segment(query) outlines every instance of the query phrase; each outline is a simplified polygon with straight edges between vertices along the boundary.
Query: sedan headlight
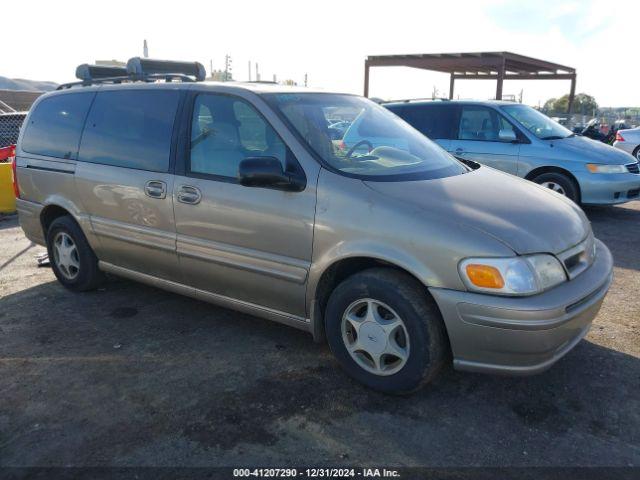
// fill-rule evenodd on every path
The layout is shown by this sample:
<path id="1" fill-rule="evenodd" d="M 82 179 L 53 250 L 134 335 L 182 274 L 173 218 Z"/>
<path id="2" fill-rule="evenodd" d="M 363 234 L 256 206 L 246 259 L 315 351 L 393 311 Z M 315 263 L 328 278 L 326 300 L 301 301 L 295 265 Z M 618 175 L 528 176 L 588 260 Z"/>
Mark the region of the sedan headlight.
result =
<path id="1" fill-rule="evenodd" d="M 567 280 L 564 268 L 558 259 L 552 255 L 542 254 L 504 258 L 468 258 L 459 263 L 459 269 L 461 278 L 469 290 L 486 293 L 516 296 L 531 295 L 542 292 Z"/>
<path id="2" fill-rule="evenodd" d="M 626 165 L 597 164 L 586 164 L 588 170 L 592 173 L 612 173 L 610 174 L 619 173 L 627 173 L 627 169 Z"/>

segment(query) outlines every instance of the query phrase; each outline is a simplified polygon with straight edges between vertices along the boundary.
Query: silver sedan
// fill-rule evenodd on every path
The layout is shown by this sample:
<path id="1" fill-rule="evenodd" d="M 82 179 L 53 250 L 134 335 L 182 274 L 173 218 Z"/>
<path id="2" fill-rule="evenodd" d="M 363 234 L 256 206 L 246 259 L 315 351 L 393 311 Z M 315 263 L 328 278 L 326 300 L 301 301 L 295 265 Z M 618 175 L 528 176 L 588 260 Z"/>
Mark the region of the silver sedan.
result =
<path id="1" fill-rule="evenodd" d="M 619 130 L 614 143 L 614 147 L 621 149 L 632 155 L 640 161 L 640 127 L 636 128 Z"/>

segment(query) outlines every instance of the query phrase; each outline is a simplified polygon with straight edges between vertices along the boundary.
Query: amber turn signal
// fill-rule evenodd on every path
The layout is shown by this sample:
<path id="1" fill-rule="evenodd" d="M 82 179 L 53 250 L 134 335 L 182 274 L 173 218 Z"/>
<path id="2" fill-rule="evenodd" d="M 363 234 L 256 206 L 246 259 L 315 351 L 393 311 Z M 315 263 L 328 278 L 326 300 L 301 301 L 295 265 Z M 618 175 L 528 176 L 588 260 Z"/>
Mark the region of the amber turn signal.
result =
<path id="1" fill-rule="evenodd" d="M 485 288 L 492 288 L 499 289 L 503 288 L 505 284 L 501 274 L 497 268 L 491 266 L 478 264 L 470 264 L 466 266 L 466 273 L 469 279 L 475 286 Z"/>

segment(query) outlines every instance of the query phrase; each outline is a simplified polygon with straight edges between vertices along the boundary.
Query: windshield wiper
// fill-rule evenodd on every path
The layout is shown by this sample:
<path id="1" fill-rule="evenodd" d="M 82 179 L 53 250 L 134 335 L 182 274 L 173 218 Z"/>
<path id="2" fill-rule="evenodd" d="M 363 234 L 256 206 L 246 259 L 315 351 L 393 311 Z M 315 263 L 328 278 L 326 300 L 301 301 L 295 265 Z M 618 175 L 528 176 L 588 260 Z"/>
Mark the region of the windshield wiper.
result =
<path id="1" fill-rule="evenodd" d="M 549 135 L 551 136 L 541 137 L 541 140 L 555 140 L 567 138 L 562 136 L 556 135 Z"/>

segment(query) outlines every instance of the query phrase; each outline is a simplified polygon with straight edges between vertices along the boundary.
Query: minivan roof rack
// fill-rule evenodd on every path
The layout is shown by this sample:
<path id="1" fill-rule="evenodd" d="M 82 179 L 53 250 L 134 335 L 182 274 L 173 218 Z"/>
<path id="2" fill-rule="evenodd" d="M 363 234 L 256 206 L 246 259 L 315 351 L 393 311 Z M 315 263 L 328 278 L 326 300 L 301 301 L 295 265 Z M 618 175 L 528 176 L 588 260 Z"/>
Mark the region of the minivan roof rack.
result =
<path id="1" fill-rule="evenodd" d="M 144 78 L 150 75 L 154 75 L 179 74 L 193 77 L 197 81 L 203 81 L 207 75 L 203 65 L 198 62 L 187 62 L 151 59 L 138 57 L 134 57 L 128 60 L 126 70 L 129 75 L 137 77 Z"/>
<path id="2" fill-rule="evenodd" d="M 76 69 L 76 78 L 85 81 L 122 76 L 127 76 L 127 71 L 125 67 L 111 66 L 97 65 L 81 64 Z"/>
<path id="3" fill-rule="evenodd" d="M 137 57 L 132 57 L 127 63 L 126 67 L 96 65 L 83 64 L 78 66 L 76 70 L 76 76 L 80 81 L 63 84 L 57 87 L 57 90 L 67 89 L 76 86 L 87 86 L 106 83 L 116 83 L 143 81 L 150 82 L 161 80 L 168 82 L 178 80 L 186 82 L 201 81 L 205 79 L 206 73 L 203 65 L 198 62 L 186 62 L 150 59 Z"/>

